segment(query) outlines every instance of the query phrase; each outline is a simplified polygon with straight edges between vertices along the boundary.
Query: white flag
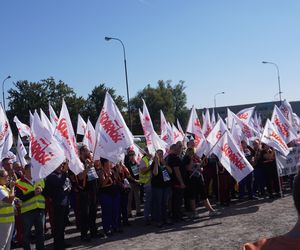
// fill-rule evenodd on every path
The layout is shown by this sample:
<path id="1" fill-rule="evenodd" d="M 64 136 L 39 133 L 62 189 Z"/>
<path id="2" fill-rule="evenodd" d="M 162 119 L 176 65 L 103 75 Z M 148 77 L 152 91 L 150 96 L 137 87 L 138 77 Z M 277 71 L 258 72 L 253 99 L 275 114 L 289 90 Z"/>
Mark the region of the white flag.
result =
<path id="1" fill-rule="evenodd" d="M 77 129 L 77 134 L 84 135 L 85 135 L 85 131 L 87 126 L 87 124 L 83 119 L 80 114 L 78 114 Z"/>
<path id="2" fill-rule="evenodd" d="M 292 108 L 290 104 L 287 100 L 284 100 L 281 104 L 279 108 L 282 113 L 288 121 L 292 124 L 293 124 L 293 120 L 292 116 L 293 112 Z"/>
<path id="3" fill-rule="evenodd" d="M 210 133 L 207 137 L 206 139 L 212 146 L 217 143 L 217 142 L 223 134 L 227 131 L 227 127 L 221 118 L 217 121 L 217 123 L 216 124 Z"/>
<path id="4" fill-rule="evenodd" d="M 253 167 L 251 165 L 247 160 L 244 155 L 239 149 L 234 142 L 228 132 L 226 132 L 222 137 L 217 144 L 213 149 L 213 153 L 217 156 L 220 162 L 236 181 L 239 182 L 244 178 L 250 173 L 253 171 Z"/>
<path id="5" fill-rule="evenodd" d="M 240 118 L 234 114 L 232 114 L 236 123 L 241 129 L 242 134 L 241 135 L 241 139 L 246 139 L 244 138 L 250 139 L 250 140 L 258 137 L 259 135 L 259 134 L 252 126 L 251 128 L 250 122 L 248 123 Z"/>
<path id="6" fill-rule="evenodd" d="M 19 121 L 18 117 L 16 116 L 15 115 L 13 120 L 15 123 L 19 133 L 22 136 L 20 137 L 29 136 L 30 138 L 30 127 L 27 125 Z"/>
<path id="7" fill-rule="evenodd" d="M 49 101 L 49 110 L 50 120 L 53 126 L 54 127 L 56 127 L 57 126 L 58 118 L 55 112 L 50 103 Z"/>
<path id="8" fill-rule="evenodd" d="M 292 125 L 285 117 L 277 106 L 275 104 L 271 120 L 271 122 L 277 130 L 280 135 L 285 142 L 286 143 L 288 143 L 296 139 L 297 139 L 297 133 L 294 129 Z"/>
<path id="9" fill-rule="evenodd" d="M 10 125 L 5 112 L 2 107 L 2 105 L 0 105 L 0 152 L 1 160 L 2 160 L 11 148 L 13 143 L 13 136 Z"/>
<path id="10" fill-rule="evenodd" d="M 204 116 L 204 117 L 202 129 L 202 133 L 206 139 L 207 135 L 208 136 L 212 129 L 212 126 L 210 118 L 210 114 L 208 109 L 207 108 Z"/>
<path id="11" fill-rule="evenodd" d="M 121 161 L 128 147 L 133 146 L 133 139 L 132 135 L 125 122 L 118 108 L 114 102 L 112 98 L 107 91 L 103 107 L 100 116 L 98 128 L 98 138 L 97 143 L 95 149 L 94 159 L 98 160 L 101 157 L 105 158 L 109 160 L 115 164 Z"/>
<path id="12" fill-rule="evenodd" d="M 184 132 L 178 119 L 177 120 L 177 126 L 179 131 L 181 132 L 182 136 L 184 136 Z"/>
<path id="13" fill-rule="evenodd" d="M 62 106 L 56 129 L 54 135 L 61 144 L 64 150 L 66 158 L 69 160 L 69 166 L 73 173 L 76 175 L 83 171 L 84 169 L 83 165 L 79 158 L 79 154 L 76 142 L 76 139 L 72 125 L 68 110 L 64 100 L 62 102 Z"/>
<path id="14" fill-rule="evenodd" d="M 179 141 L 181 141 L 181 143 L 184 139 L 184 137 L 182 133 L 178 130 L 174 124 L 172 124 L 173 136 L 173 142 L 176 143 Z"/>
<path id="15" fill-rule="evenodd" d="M 25 155 L 26 157 L 27 152 L 19 135 L 18 134 L 18 138 L 16 148 L 16 157 L 17 161 L 21 163 L 22 167 L 24 167 L 27 163 L 26 158 L 25 160 Z"/>
<path id="16" fill-rule="evenodd" d="M 95 130 L 89 119 L 88 119 L 86 127 L 84 136 L 83 141 L 82 141 L 84 145 L 86 145 L 88 149 L 92 152 L 94 152 L 95 148 L 96 141 L 96 137 Z"/>
<path id="17" fill-rule="evenodd" d="M 44 110 L 40 109 L 40 115 L 41 121 L 44 127 L 48 129 L 52 135 L 53 133 L 54 135 L 55 128 L 50 121 L 46 115 L 43 111 Z"/>
<path id="18" fill-rule="evenodd" d="M 38 180 L 46 177 L 54 171 L 65 159 L 64 153 L 59 143 L 49 131 L 49 130 L 44 127 L 36 111 L 34 117 L 31 128 L 31 144 L 30 144 L 32 156 L 31 158 L 32 170 L 32 176 L 33 180 Z"/>
<path id="19" fill-rule="evenodd" d="M 283 154 L 285 156 L 287 156 L 289 153 L 289 149 L 287 145 L 281 136 L 277 131 L 277 130 L 272 124 L 269 119 L 268 119 L 265 125 L 262 137 L 261 142 L 266 144 L 272 147 L 276 150 Z"/>
<path id="20" fill-rule="evenodd" d="M 165 142 L 166 142 L 169 147 L 174 143 L 173 129 L 172 129 L 171 125 L 167 122 L 162 110 L 160 110 L 160 115 L 161 127 L 160 125 L 161 130 L 161 134 L 160 138 Z"/>
<path id="21" fill-rule="evenodd" d="M 156 151 L 156 150 L 160 149 L 164 151 L 164 153 L 167 146 L 167 145 L 164 141 L 160 139 L 153 127 L 152 121 L 147 107 L 145 102 L 143 99 L 143 114 L 139 109 L 139 114 L 141 123 L 143 128 L 145 138 L 146 138 L 147 147 L 149 151 L 150 154 L 154 155 Z"/>
<path id="22" fill-rule="evenodd" d="M 195 107 L 193 106 L 191 111 L 187 127 L 186 132 L 193 134 L 194 134 L 195 138 L 195 146 L 197 147 L 201 142 L 201 138 L 203 138 L 204 137 L 200 135 L 202 134 L 201 124 L 197 114 L 196 111 Z"/>
<path id="23" fill-rule="evenodd" d="M 249 107 L 251 108 L 247 108 L 242 110 L 237 113 L 237 116 L 243 121 L 247 123 L 249 123 L 253 114 L 255 107 Z"/>
<path id="24" fill-rule="evenodd" d="M 215 111 L 213 108 L 212 112 L 211 121 L 212 127 L 214 127 L 216 123 Z"/>

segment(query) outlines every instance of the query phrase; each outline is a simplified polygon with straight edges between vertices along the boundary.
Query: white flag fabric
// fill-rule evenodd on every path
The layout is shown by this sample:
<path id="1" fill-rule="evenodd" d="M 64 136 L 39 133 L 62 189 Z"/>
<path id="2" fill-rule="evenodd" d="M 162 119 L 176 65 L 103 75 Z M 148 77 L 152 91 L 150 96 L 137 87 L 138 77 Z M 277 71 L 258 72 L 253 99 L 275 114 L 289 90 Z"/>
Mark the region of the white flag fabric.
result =
<path id="1" fill-rule="evenodd" d="M 160 124 L 161 134 L 160 138 L 168 145 L 169 148 L 174 142 L 174 139 L 173 130 L 170 124 L 167 122 L 162 110 L 160 110 Z"/>
<path id="2" fill-rule="evenodd" d="M 143 114 L 139 109 L 139 114 L 141 123 L 144 133 L 144 135 L 146 139 L 147 147 L 149 151 L 150 154 L 154 156 L 156 151 L 156 150 L 160 149 L 164 151 L 165 152 L 167 147 L 167 143 L 166 143 L 162 140 L 160 138 L 154 129 L 150 115 L 148 109 L 144 100 L 143 101 Z"/>
<path id="3" fill-rule="evenodd" d="M 83 165 L 79 158 L 79 154 L 76 142 L 76 139 L 72 125 L 68 110 L 64 100 L 62 102 L 62 106 L 56 129 L 54 135 L 56 138 L 61 144 L 64 150 L 66 158 L 67 158 L 69 162 L 69 166 L 73 173 L 76 175 L 83 171 L 84 169 Z"/>
<path id="4" fill-rule="evenodd" d="M 10 125 L 5 112 L 2 107 L 2 105 L 0 105 L 0 150 L 1 160 L 2 160 L 11 148 L 13 144 L 13 136 Z"/>
<path id="5" fill-rule="evenodd" d="M 112 98 L 108 92 L 106 92 L 105 100 L 100 116 L 98 128 L 97 143 L 95 148 L 94 159 L 97 160 L 101 157 L 105 158 L 109 160 L 115 164 L 121 161 L 123 156 L 126 151 L 133 143 L 133 139 L 132 135 L 125 122 L 118 108 L 114 102 Z"/>
<path id="6" fill-rule="evenodd" d="M 201 142 L 201 138 L 204 137 L 200 135 L 202 135 L 202 130 L 200 121 L 196 112 L 196 110 L 194 106 L 193 106 L 191 111 L 187 127 L 186 132 L 193 134 L 194 134 L 195 138 L 195 144 L 196 148 Z"/>
<path id="7" fill-rule="evenodd" d="M 249 123 L 253 114 L 255 107 L 249 107 L 251 108 L 247 108 L 242 110 L 237 113 L 237 116 L 243 121 L 247 123 Z"/>
<path id="8" fill-rule="evenodd" d="M 239 182 L 244 178 L 250 173 L 253 171 L 253 167 L 251 165 L 247 160 L 244 155 L 239 149 L 234 142 L 228 132 L 226 132 L 220 139 L 212 151 L 218 158 L 220 162 L 236 181 Z"/>
<path id="9" fill-rule="evenodd" d="M 57 126 L 58 118 L 53 108 L 49 102 L 49 110 L 50 120 L 53 126 L 54 127 L 56 127 Z"/>
<path id="10" fill-rule="evenodd" d="M 212 127 L 214 127 L 216 123 L 216 120 L 215 111 L 216 110 L 212 109 L 211 122 Z"/>
<path id="11" fill-rule="evenodd" d="M 215 126 L 210 133 L 206 139 L 211 145 L 213 145 L 217 143 L 217 142 L 223 134 L 227 131 L 227 127 L 223 121 L 222 119 L 219 119 L 216 124 Z"/>
<path id="12" fill-rule="evenodd" d="M 272 147 L 276 150 L 278 151 L 285 156 L 287 156 L 289 153 L 289 149 L 287 145 L 277 130 L 273 125 L 269 119 L 268 119 L 265 125 L 261 140 L 261 142 L 266 144 Z"/>
<path id="13" fill-rule="evenodd" d="M 245 121 L 239 118 L 239 117 L 232 113 L 232 115 L 234 118 L 234 120 L 236 123 L 241 129 L 242 134 L 241 135 L 241 139 L 245 139 L 246 138 L 251 140 L 256 138 L 260 135 L 259 134 L 250 124 L 251 124 L 250 122 L 248 123 Z"/>
<path id="14" fill-rule="evenodd" d="M 293 112 L 292 108 L 290 104 L 287 100 L 283 100 L 279 108 L 282 113 L 288 121 L 292 124 L 292 119 L 293 121 L 292 116 Z"/>
<path id="15" fill-rule="evenodd" d="M 184 132 L 180 123 L 178 119 L 177 120 L 177 126 L 179 131 L 181 132 L 182 136 L 184 136 Z"/>
<path id="16" fill-rule="evenodd" d="M 19 120 L 17 116 L 16 117 L 15 115 L 13 120 L 15 123 L 19 133 L 22 136 L 20 137 L 29 136 L 30 138 L 30 128 L 29 126 L 25 124 L 20 121 Z"/>
<path id="17" fill-rule="evenodd" d="M 184 137 L 182 133 L 178 130 L 174 124 L 172 124 L 173 135 L 174 143 L 178 143 L 176 142 L 181 141 L 181 143 L 184 139 Z"/>
<path id="18" fill-rule="evenodd" d="M 31 145 L 30 143 L 32 157 L 31 158 L 32 172 L 31 170 L 33 180 L 38 180 L 46 177 L 54 171 L 65 159 L 64 153 L 61 146 L 51 133 L 42 124 L 37 112 L 35 112 L 34 117 L 31 128 L 31 139 L 30 137 Z"/>
<path id="19" fill-rule="evenodd" d="M 84 145 L 86 145 L 88 149 L 92 152 L 94 152 L 96 143 L 96 137 L 95 130 L 89 119 L 88 119 L 86 127 L 84 136 L 83 141 L 82 141 Z"/>
<path id="20" fill-rule="evenodd" d="M 55 128 L 50 121 L 46 115 L 43 111 L 44 110 L 40 109 L 40 118 L 42 123 L 44 127 L 48 129 L 51 133 L 52 134 L 54 134 Z"/>
<path id="21" fill-rule="evenodd" d="M 80 114 L 78 114 L 77 129 L 77 134 L 84 135 L 85 135 L 85 131 L 86 131 L 87 124 L 83 119 Z"/>
<path id="22" fill-rule="evenodd" d="M 24 167 L 27 163 L 26 159 L 25 158 L 25 157 L 27 153 L 27 152 L 19 135 L 18 134 L 18 138 L 16 148 L 16 160 L 21 163 L 22 167 Z"/>
<path id="23" fill-rule="evenodd" d="M 277 106 L 275 104 L 273 111 L 271 122 L 277 130 L 280 135 L 285 142 L 286 143 L 288 143 L 296 139 L 297 139 L 297 133 L 292 125 L 285 117 Z"/>
<path id="24" fill-rule="evenodd" d="M 204 117 L 202 129 L 202 133 L 206 139 L 207 135 L 208 136 L 212 129 L 212 125 L 211 123 L 209 109 L 206 109 L 206 111 Z"/>

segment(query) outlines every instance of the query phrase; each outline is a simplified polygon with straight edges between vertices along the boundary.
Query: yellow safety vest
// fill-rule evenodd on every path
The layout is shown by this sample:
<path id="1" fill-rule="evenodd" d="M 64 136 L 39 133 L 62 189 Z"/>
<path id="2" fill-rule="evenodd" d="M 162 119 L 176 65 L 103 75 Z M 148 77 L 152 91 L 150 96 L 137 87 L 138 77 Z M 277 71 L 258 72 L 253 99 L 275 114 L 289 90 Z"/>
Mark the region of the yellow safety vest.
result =
<path id="1" fill-rule="evenodd" d="M 21 214 L 22 214 L 35 209 L 45 209 L 45 199 L 43 195 L 39 194 L 40 195 L 36 195 L 30 199 L 24 202 L 22 202 L 21 210 Z M 18 181 L 17 179 L 17 184 L 24 188 L 24 190 L 21 189 L 24 195 L 25 195 L 31 192 L 35 192 L 34 191 L 38 186 L 40 186 L 43 190 L 45 186 L 44 181 L 45 180 L 41 180 L 37 182 L 36 181 L 32 187 L 32 185 L 22 181 L 19 179 Z"/>
<path id="2" fill-rule="evenodd" d="M 151 173 L 149 170 L 148 172 L 144 174 L 140 172 L 139 177 L 139 182 L 143 184 L 147 184 L 150 183 L 151 177 Z M 145 156 L 141 159 L 144 161 L 147 168 L 149 167 L 149 160 L 147 156 Z"/>
<path id="3" fill-rule="evenodd" d="M 1 200 L 0 201 L 0 223 L 6 223 L 13 222 L 15 221 L 15 217 L 14 209 L 13 205 L 8 203 Z M 9 189 L 5 186 L 0 185 L 0 189 L 5 191 L 9 193 Z"/>

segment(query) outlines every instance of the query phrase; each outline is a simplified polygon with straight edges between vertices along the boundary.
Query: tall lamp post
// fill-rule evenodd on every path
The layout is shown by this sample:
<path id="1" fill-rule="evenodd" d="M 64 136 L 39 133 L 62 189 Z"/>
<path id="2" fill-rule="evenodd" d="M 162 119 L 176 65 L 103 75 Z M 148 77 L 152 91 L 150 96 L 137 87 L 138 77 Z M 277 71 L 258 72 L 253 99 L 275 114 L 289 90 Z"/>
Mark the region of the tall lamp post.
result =
<path id="1" fill-rule="evenodd" d="M 278 85 L 279 90 L 278 95 L 279 93 L 280 105 L 282 101 L 281 95 L 282 93 L 281 91 L 280 78 L 280 74 L 278 65 L 275 63 L 274 62 L 262 61 L 263 64 L 271 64 L 275 66 L 277 71 Z"/>
<path id="2" fill-rule="evenodd" d="M 131 110 L 129 102 L 129 93 L 128 80 L 127 69 L 126 56 L 125 47 L 122 41 L 118 38 L 109 37 L 105 37 L 105 39 L 106 41 L 115 40 L 121 43 L 123 50 L 124 65 L 125 71 L 126 84 L 127 94 L 127 104 L 129 119 L 130 127 L 131 133 L 132 131 L 132 125 Z"/>
<path id="3" fill-rule="evenodd" d="M 225 94 L 225 92 L 218 92 L 220 93 L 216 93 L 214 96 L 214 106 L 216 110 L 216 96 L 218 95 Z"/>
<path id="4" fill-rule="evenodd" d="M 3 80 L 2 85 L 2 92 L 3 104 L 4 110 L 6 110 L 5 103 L 4 87 L 5 81 L 11 78 L 10 74 L 9 76 L 8 76 Z"/>

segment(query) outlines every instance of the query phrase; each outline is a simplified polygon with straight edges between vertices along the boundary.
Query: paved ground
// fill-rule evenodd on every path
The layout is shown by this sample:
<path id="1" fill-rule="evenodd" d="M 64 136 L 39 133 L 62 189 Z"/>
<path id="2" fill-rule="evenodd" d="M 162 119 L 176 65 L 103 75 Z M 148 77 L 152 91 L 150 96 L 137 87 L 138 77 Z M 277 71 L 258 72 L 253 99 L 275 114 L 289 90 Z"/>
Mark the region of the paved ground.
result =
<path id="1" fill-rule="evenodd" d="M 265 200 L 239 202 L 233 204 L 229 207 L 221 208 L 223 215 L 215 218 L 208 218 L 208 212 L 203 208 L 199 207 L 199 212 L 200 218 L 190 221 L 179 223 L 172 226 L 159 229 L 154 226 L 144 226 L 142 218 L 133 218 L 131 221 L 133 226 L 125 228 L 123 234 L 116 234 L 110 238 L 105 239 L 101 238 L 92 241 L 91 243 L 82 245 L 79 235 L 74 226 L 66 228 L 66 240 L 74 246 L 70 249 L 144 249 L 142 250 L 151 249 L 240 249 L 243 243 L 256 240 L 261 237 L 266 237 L 275 236 L 286 232 L 291 229 L 296 221 L 296 212 L 293 206 L 292 198 L 290 194 L 286 194 L 284 198 L 273 200 L 263 199 Z M 52 249 L 52 239 L 47 240 L 47 249 Z"/>

